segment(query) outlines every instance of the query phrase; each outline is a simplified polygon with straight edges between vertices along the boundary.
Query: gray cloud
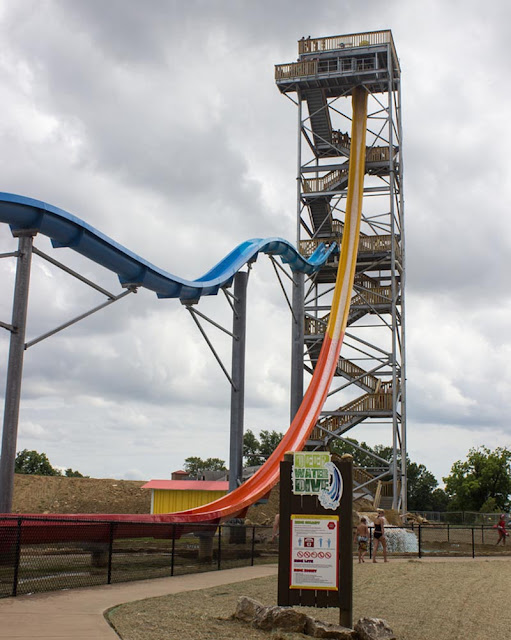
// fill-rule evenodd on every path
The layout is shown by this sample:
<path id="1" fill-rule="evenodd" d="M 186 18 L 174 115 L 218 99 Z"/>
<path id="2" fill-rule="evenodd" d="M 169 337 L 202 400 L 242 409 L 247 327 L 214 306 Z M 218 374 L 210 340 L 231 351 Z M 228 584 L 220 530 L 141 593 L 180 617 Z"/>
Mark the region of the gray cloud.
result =
<path id="1" fill-rule="evenodd" d="M 70 211 L 158 266 L 184 277 L 196 278 L 247 237 L 279 235 L 295 240 L 296 112 L 273 85 L 273 64 L 295 60 L 298 38 L 392 27 L 402 67 L 407 251 L 409 439 L 413 459 L 430 462 L 439 477 L 473 445 L 509 443 L 507 418 L 510 298 L 506 281 L 511 232 L 507 206 L 510 90 L 502 78 L 507 76 L 506 30 L 511 11 L 507 5 L 483 14 L 475 1 L 431 2 L 426 6 L 392 0 L 386 4 L 326 1 L 311 15 L 310 2 L 294 1 L 245 3 L 231 0 L 175 2 L 88 1 L 0 2 L 0 24 L 3 46 L 0 69 L 2 189 L 38 198 Z M 141 291 L 27 352 L 19 446 L 45 450 L 53 463 L 98 476 L 165 477 L 189 455 L 227 457 L 230 388 L 181 304 Z M 271 268 L 261 256 L 250 278 L 246 427 L 286 429 L 288 417 L 290 318 Z M 41 262 L 34 261 L 28 332 L 32 338 L 99 302 L 97 295 Z M 120 291 L 116 277 L 66 249 L 53 251 L 43 237 L 36 244 L 110 290 Z M 0 320 L 9 322 L 14 262 L 0 259 Z M 228 305 L 221 299 L 201 302 L 202 310 L 229 326 Z M 0 385 L 3 394 L 8 335 L 0 333 Z M 0 252 L 12 250 L 15 244 L 6 226 L 0 228 Z M 384 440 L 381 432 L 370 428 L 358 437 L 374 443 Z M 228 342 L 211 330 L 224 358 L 230 362 Z"/>

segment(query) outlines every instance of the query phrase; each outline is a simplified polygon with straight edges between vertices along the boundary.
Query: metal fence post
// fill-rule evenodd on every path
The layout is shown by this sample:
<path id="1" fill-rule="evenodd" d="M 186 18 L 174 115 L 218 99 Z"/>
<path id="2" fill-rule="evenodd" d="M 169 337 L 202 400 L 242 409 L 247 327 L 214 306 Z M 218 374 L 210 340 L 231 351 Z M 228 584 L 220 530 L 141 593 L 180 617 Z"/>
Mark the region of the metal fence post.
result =
<path id="1" fill-rule="evenodd" d="M 481 525 L 481 543 L 484 544 L 484 525 Z"/>
<path id="2" fill-rule="evenodd" d="M 369 559 L 372 559 L 372 528 L 369 528 Z"/>
<path id="3" fill-rule="evenodd" d="M 21 550 L 21 544 L 22 522 L 22 518 L 18 518 L 16 545 L 15 560 L 13 580 L 13 585 L 12 596 L 17 596 L 18 580 L 19 570 Z"/>
<path id="4" fill-rule="evenodd" d="M 422 528 L 420 523 L 418 526 L 418 557 L 421 558 L 422 558 L 422 551 L 421 547 L 422 537 Z"/>
<path id="5" fill-rule="evenodd" d="M 472 536 L 472 558 L 475 558 L 475 547 L 474 532 L 474 528 L 473 526 L 471 530 Z"/>
<path id="6" fill-rule="evenodd" d="M 174 576 L 175 550 L 176 530 L 176 526 L 174 523 L 172 526 L 172 541 L 171 562 L 171 576 Z"/>
<path id="7" fill-rule="evenodd" d="M 109 544 L 108 565 L 107 584 L 111 584 L 112 572 L 112 564 L 113 546 L 114 528 L 115 524 L 111 521 L 109 529 Z"/>
<path id="8" fill-rule="evenodd" d="M 447 542 L 450 542 L 450 526 L 448 522 L 447 527 Z"/>
<path id="9" fill-rule="evenodd" d="M 217 563 L 217 569 L 220 570 L 221 568 L 221 545 L 222 533 L 221 535 L 222 529 L 222 525 L 219 525 L 218 530 L 218 542 Z"/>
<path id="10" fill-rule="evenodd" d="M 251 554 L 251 566 L 254 566 L 255 543 L 255 526 L 253 526 L 252 529 L 252 535 Z"/>

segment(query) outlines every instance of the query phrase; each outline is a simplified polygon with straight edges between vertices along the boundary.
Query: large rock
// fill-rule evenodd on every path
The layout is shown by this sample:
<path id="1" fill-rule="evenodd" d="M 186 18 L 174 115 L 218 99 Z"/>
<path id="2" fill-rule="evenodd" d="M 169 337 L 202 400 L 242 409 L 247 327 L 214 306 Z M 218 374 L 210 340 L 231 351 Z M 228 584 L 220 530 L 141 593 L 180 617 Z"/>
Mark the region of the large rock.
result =
<path id="1" fill-rule="evenodd" d="M 354 630 L 338 625 L 324 622 L 310 617 L 306 629 L 307 635 L 318 638 L 332 638 L 340 640 L 356 640 L 357 636 Z"/>
<path id="2" fill-rule="evenodd" d="M 254 599 L 249 597 L 243 596 L 238 599 L 236 609 L 234 614 L 234 618 L 247 622 L 251 622 L 256 616 L 260 610 L 266 608 L 266 607 Z"/>
<path id="3" fill-rule="evenodd" d="M 385 620 L 377 618 L 361 618 L 355 625 L 355 630 L 360 640 L 396 640 L 396 636 Z"/>
<path id="4" fill-rule="evenodd" d="M 309 618 L 304 614 L 292 608 L 275 606 L 261 608 L 255 616 L 252 623 L 254 627 L 268 631 L 277 629 L 288 632 L 304 633 Z"/>
<path id="5" fill-rule="evenodd" d="M 377 618 L 361 618 L 356 624 L 354 630 L 317 620 L 291 607 L 265 606 L 251 598 L 243 596 L 238 599 L 236 610 L 233 616 L 236 619 L 251 623 L 253 627 L 267 631 L 273 631 L 272 640 L 294 640 L 301 635 L 317 638 L 327 638 L 337 640 L 396 640 L 396 636 L 384 620 Z"/>
<path id="6" fill-rule="evenodd" d="M 309 617 L 308 620 L 305 633 L 310 636 L 317 638 L 332 638 L 338 640 L 355 640 L 357 637 L 354 631 L 348 628 L 314 619 Z"/>

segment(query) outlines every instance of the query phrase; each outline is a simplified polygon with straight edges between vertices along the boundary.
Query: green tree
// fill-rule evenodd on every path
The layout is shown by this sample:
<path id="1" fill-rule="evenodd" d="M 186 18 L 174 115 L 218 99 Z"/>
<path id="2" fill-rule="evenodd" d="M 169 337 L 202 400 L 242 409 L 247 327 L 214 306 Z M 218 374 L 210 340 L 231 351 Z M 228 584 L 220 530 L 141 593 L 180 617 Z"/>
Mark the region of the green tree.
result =
<path id="1" fill-rule="evenodd" d="M 447 494 L 450 498 L 449 510 L 461 510 L 480 511 L 483 505 L 492 497 L 497 510 L 505 511 L 510 505 L 511 483 L 511 450 L 506 448 L 498 447 L 493 451 L 484 446 L 470 449 L 465 461 L 457 461 L 452 465 L 450 475 L 444 478 Z"/>
<path id="2" fill-rule="evenodd" d="M 449 504 L 450 500 L 447 494 L 444 489 L 440 488 L 436 488 L 431 495 L 431 499 L 432 511 L 436 511 L 443 512 L 449 510 Z"/>
<path id="3" fill-rule="evenodd" d="M 203 475 L 205 471 L 226 471 L 225 461 L 218 458 L 208 458 L 204 460 L 196 456 L 192 456 L 185 459 L 184 468 L 189 474 L 191 478 L 199 479 Z"/>
<path id="4" fill-rule="evenodd" d="M 270 456 L 283 438 L 283 434 L 274 430 L 270 431 L 266 430 L 261 430 L 258 439 L 250 429 L 245 432 L 243 440 L 243 455 L 246 466 L 258 466 L 263 464 Z"/>
<path id="5" fill-rule="evenodd" d="M 413 511 L 442 511 L 446 510 L 449 499 L 444 490 L 438 487 L 438 482 L 433 474 L 422 464 L 411 462 L 407 456 L 407 490 L 408 510 Z M 357 440 L 350 438 L 342 440 L 337 439 L 331 443 L 330 450 L 341 455 L 347 452 L 353 456 L 354 465 L 365 468 L 376 467 L 382 464 L 373 454 L 388 462 L 392 462 L 393 452 L 393 447 L 378 444 L 373 447 L 364 442 L 359 444 Z M 400 466 L 400 455 L 396 463 Z M 365 450 L 360 450 L 358 446 Z"/>
<path id="6" fill-rule="evenodd" d="M 372 447 L 365 442 L 359 443 L 355 438 L 346 438 L 342 440 L 338 439 L 333 440 L 329 445 L 330 452 L 342 455 L 347 453 L 353 456 L 353 464 L 358 467 L 368 468 L 381 466 L 382 463 L 371 454 L 375 454 L 382 458 L 388 462 L 392 459 L 392 448 L 381 445 L 376 445 Z"/>
<path id="7" fill-rule="evenodd" d="M 45 453 L 38 453 L 38 451 L 25 449 L 17 453 L 15 460 L 15 473 L 48 476 L 55 476 L 62 475 L 60 471 L 52 467 Z"/>
<path id="8" fill-rule="evenodd" d="M 69 468 L 65 470 L 65 474 L 63 474 L 67 477 L 82 477 L 80 478 L 86 477 L 78 471 Z"/>
<path id="9" fill-rule="evenodd" d="M 413 511 L 442 511 L 446 509 L 448 499 L 443 490 L 438 487 L 438 482 L 435 477 L 423 464 L 407 461 L 408 510 Z"/>

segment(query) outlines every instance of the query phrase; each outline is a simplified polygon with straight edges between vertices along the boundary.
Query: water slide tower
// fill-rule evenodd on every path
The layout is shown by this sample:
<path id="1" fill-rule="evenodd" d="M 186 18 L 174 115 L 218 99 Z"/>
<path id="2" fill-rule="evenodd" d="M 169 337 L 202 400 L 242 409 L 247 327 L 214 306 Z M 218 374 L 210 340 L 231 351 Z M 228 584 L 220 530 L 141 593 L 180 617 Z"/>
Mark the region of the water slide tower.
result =
<path id="1" fill-rule="evenodd" d="M 307 445 L 309 449 L 327 448 L 333 440 L 351 437 L 361 441 L 370 428 L 377 441 L 392 448 L 392 462 L 373 456 L 370 465 L 355 470 L 355 496 L 367 496 L 378 506 L 406 511 L 406 440 L 404 286 L 405 281 L 402 178 L 403 174 L 400 69 L 391 30 L 373 32 L 298 40 L 298 61 L 275 66 L 275 76 L 278 89 L 296 104 L 298 113 L 297 206 L 297 245 L 304 256 L 310 256 L 320 243 L 340 243 L 343 233 L 350 151 L 351 94 L 355 86 L 363 86 L 368 93 L 367 145 L 361 232 L 355 280 L 345 337 L 333 384 L 323 411 Z M 294 273 L 293 290 L 293 335 L 291 389 L 291 418 L 296 413 L 303 395 L 304 372 L 313 373 L 328 319 L 339 256 L 335 254 L 318 273 L 305 280 L 303 274 Z"/>

